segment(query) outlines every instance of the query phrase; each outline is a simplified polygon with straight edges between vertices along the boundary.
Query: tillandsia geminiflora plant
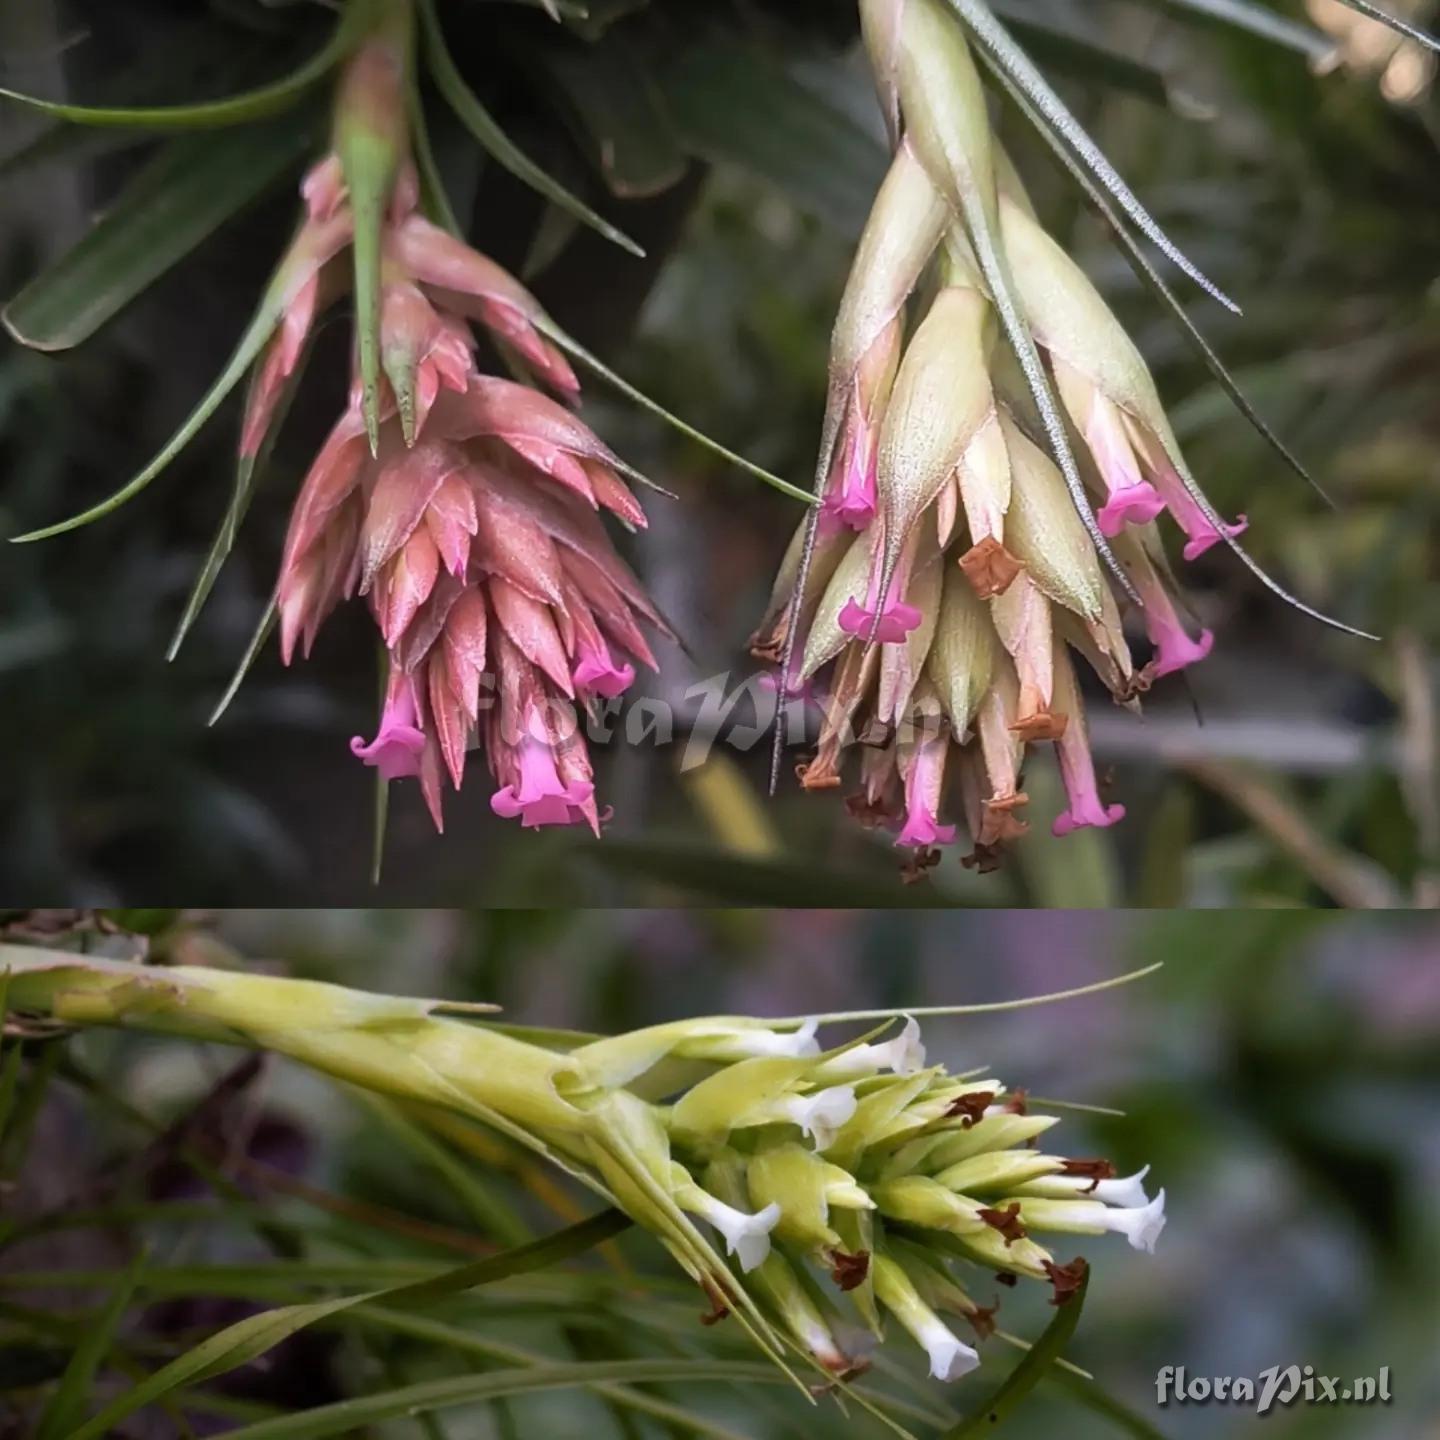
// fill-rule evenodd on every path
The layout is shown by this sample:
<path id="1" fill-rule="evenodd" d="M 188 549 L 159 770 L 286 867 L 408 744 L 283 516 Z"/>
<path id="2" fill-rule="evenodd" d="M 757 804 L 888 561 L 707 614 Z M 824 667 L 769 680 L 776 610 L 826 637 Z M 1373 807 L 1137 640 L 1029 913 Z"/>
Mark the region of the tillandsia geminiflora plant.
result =
<path id="1" fill-rule="evenodd" d="M 10 1022 L 20 1034 L 39 1026 L 117 1026 L 273 1051 L 382 1096 L 454 1111 L 494 1128 L 564 1168 L 660 1242 L 712 1305 L 709 1322 L 732 1315 L 767 1356 L 793 1376 L 796 1355 L 843 1392 L 893 1322 L 924 1349 L 932 1376 L 950 1382 L 981 1364 L 976 1344 L 995 1332 L 995 1307 L 973 1299 L 976 1278 L 1048 1283 L 1056 1306 L 1070 1303 L 1088 1275 L 1084 1259 L 1057 1260 L 1043 1237 L 1119 1234 L 1138 1250 L 1152 1251 L 1164 1224 L 1164 1192 L 1146 1194 L 1145 1172 L 1121 1178 L 1105 1159 L 1067 1157 L 1039 1143 L 1058 1121 L 982 1070 L 961 1076 L 928 1062 L 915 1017 L 871 1012 L 774 1020 L 727 1016 L 681 1020 L 607 1038 L 547 1035 L 442 1012 L 466 1007 L 216 968 L 140 964 L 6 945 L 0 955 Z M 868 1035 L 825 1049 L 816 1036 L 822 1025 L 880 1018 Z"/>

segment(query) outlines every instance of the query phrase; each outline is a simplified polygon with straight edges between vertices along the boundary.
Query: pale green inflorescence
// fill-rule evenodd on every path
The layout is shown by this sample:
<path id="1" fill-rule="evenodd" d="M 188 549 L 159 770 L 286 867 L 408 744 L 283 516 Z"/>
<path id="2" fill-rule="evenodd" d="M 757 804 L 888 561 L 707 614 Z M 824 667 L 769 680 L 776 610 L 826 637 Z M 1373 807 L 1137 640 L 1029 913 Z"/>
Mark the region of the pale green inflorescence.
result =
<path id="1" fill-rule="evenodd" d="M 778 1362 L 795 1346 L 836 1377 L 857 1372 L 891 1319 L 925 1349 L 935 1377 L 952 1380 L 980 1363 L 974 1344 L 993 1330 L 992 1309 L 971 1298 L 976 1279 L 1049 1281 L 1061 1303 L 1083 1275 L 1083 1262 L 1059 1263 L 1045 1237 L 1122 1234 L 1135 1249 L 1151 1251 L 1164 1223 L 1164 1192 L 1149 1198 L 1141 1174 L 1119 1179 L 1107 1161 L 1066 1158 L 1041 1143 L 1059 1117 L 1030 1112 L 1023 1094 L 993 1078 L 955 1075 L 928 1060 L 916 1020 L 900 1017 L 857 1041 L 822 1050 L 817 1020 L 768 1022 L 738 1016 L 692 1019 L 601 1039 L 564 1052 L 439 1012 L 439 1003 L 379 996 L 328 985 L 189 967 L 147 967 L 1 947 L 0 967 L 11 968 L 9 1006 L 67 1023 L 124 1025 L 242 1043 L 284 1054 L 368 1089 L 469 1114 L 530 1145 L 597 1189 L 659 1240 L 710 1298 L 714 1318 L 733 1313 Z"/>

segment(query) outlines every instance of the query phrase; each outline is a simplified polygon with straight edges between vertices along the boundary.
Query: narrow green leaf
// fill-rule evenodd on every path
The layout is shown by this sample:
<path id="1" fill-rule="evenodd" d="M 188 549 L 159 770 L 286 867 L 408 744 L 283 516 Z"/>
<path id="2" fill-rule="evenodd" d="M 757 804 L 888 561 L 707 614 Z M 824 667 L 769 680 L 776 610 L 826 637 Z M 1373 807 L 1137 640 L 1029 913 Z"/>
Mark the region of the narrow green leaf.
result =
<path id="1" fill-rule="evenodd" d="M 543 315 L 535 319 L 536 328 L 636 404 L 656 415 L 691 440 L 783 493 L 808 505 L 817 504 L 815 495 L 770 473 L 720 444 L 677 417 L 618 375 L 549 317 Z"/>
<path id="2" fill-rule="evenodd" d="M 239 529 L 248 511 L 258 479 L 266 473 L 276 440 L 301 382 L 309 352 L 308 342 L 276 403 L 269 428 L 255 455 L 238 455 L 231 499 L 204 563 L 196 577 L 166 654 L 167 660 L 174 661 L 190 629 L 199 615 L 237 538 Z M 252 374 L 252 388 L 257 379 Z"/>
<path id="3" fill-rule="evenodd" d="M 57 1389 L 39 1420 L 35 1440 L 62 1440 L 74 1433 L 87 1405 L 97 1372 L 111 1346 L 115 1332 L 133 1295 L 147 1258 L 143 1249 L 124 1271 L 107 1301 L 93 1322 L 82 1329 L 73 1354 Z"/>
<path id="4" fill-rule="evenodd" d="M 978 1435 L 995 1433 L 1001 1423 L 1010 1416 L 1040 1380 L 1051 1372 L 1063 1349 L 1069 1343 L 1078 1323 L 1088 1287 L 1088 1270 L 1076 1292 L 1065 1303 L 1061 1304 L 1040 1338 L 1005 1380 L 976 1412 L 944 1433 L 940 1440 L 967 1440 Z"/>
<path id="5" fill-rule="evenodd" d="M 311 142 L 310 127 L 287 120 L 284 124 L 181 137 L 169 142 L 124 190 L 115 204 L 68 253 L 30 282 L 3 309 L 5 328 L 22 344 L 47 352 L 71 348 L 84 340 L 254 198 L 300 158 Z"/>
<path id="6" fill-rule="evenodd" d="M 509 172 L 631 254 L 643 258 L 645 251 L 634 241 L 559 184 L 512 143 L 465 82 L 446 46 L 433 0 L 419 0 L 430 71 L 439 90 L 459 118 L 491 156 Z"/>
<path id="7" fill-rule="evenodd" d="M 244 679 L 272 631 L 278 612 L 277 600 L 272 596 L 260 620 L 228 686 L 209 718 L 208 725 L 213 726 L 219 721 L 235 697 Z"/>
<path id="8" fill-rule="evenodd" d="M 609 1210 L 529 1244 L 396 1288 L 285 1306 L 243 1319 L 203 1341 L 120 1396 L 68 1436 L 68 1440 L 88 1440 L 111 1433 L 119 1420 L 183 1387 L 195 1386 L 254 1360 L 297 1331 L 369 1300 L 404 1305 L 427 1301 L 560 1262 L 617 1235 L 632 1222 L 618 1211 Z"/>
<path id="9" fill-rule="evenodd" d="M 1094 1380 L 1061 1362 L 1057 1362 L 1044 1377 L 1047 1383 L 1063 1389 L 1087 1409 L 1109 1421 L 1133 1440 L 1168 1440 L 1163 1432 L 1144 1416 L 1108 1392 Z"/>
<path id="10" fill-rule="evenodd" d="M 369 5 L 363 0 L 347 4 L 328 41 L 315 56 L 282 79 L 229 98 L 192 105 L 152 107 L 95 107 L 52 101 L 0 87 L 0 99 L 8 99 L 29 108 L 79 125 L 164 130 L 182 130 L 231 126 L 275 115 L 291 107 L 344 57 L 367 22 Z"/>
<path id="11" fill-rule="evenodd" d="M 348 1433 L 365 1426 L 452 1406 L 491 1401 L 507 1396 L 613 1383 L 691 1384 L 702 1382 L 745 1384 L 789 1384 L 782 1372 L 754 1363 L 709 1359 L 601 1361 L 548 1364 L 435 1380 L 322 1406 L 301 1413 L 232 1430 L 226 1440 L 313 1440 Z"/>
<path id="12" fill-rule="evenodd" d="M 1440 52 L 1440 40 L 1415 26 L 1366 0 L 1340 0 L 1348 7 L 1433 51 Z"/>
<path id="13" fill-rule="evenodd" d="M 1326 61 L 1335 53 L 1335 41 L 1317 28 L 1295 21 L 1254 0 L 1145 0 L 1150 4 L 1172 11 L 1184 17 L 1225 23 L 1301 53 L 1314 63 Z"/>
<path id="14" fill-rule="evenodd" d="M 981 49 L 991 55 L 1031 100 L 1046 122 L 1061 132 L 1078 157 L 1114 197 L 1130 219 L 1162 252 L 1210 295 L 1237 315 L 1241 310 L 1188 259 L 1157 224 L 1021 48 L 981 0 L 945 0 L 978 41 Z"/>
<path id="15" fill-rule="evenodd" d="M 257 310 L 224 368 L 196 407 L 157 455 L 126 485 L 89 509 L 65 520 L 11 539 L 13 543 L 24 543 L 47 538 L 81 527 L 110 513 L 142 491 L 190 441 L 235 387 L 258 356 L 278 325 L 288 299 L 287 284 L 291 281 L 288 253 L 275 271 Z"/>
<path id="16" fill-rule="evenodd" d="M 1285 463 L 1333 508 L 1335 503 L 1252 406 L 1221 359 L 1206 340 L 1110 204 L 1107 195 L 1079 165 L 1059 137 L 1043 125 L 1024 93 L 989 56 L 981 57 L 1017 108 L 1035 125 L 1041 136 L 1110 228 L 1135 274 L 1171 313 L 1200 357 L 1232 402 Z"/>

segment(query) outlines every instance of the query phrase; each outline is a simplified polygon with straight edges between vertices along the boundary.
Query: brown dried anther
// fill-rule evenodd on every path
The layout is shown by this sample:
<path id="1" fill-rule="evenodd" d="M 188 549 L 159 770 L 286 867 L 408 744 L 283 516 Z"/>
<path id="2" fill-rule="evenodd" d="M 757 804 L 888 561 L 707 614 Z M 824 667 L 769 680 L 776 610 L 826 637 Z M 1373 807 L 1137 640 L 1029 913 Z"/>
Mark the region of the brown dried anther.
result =
<path id="1" fill-rule="evenodd" d="M 853 1253 L 844 1252 L 836 1247 L 825 1251 L 827 1261 L 830 1265 L 832 1278 L 841 1291 L 848 1292 L 860 1287 L 868 1277 L 870 1264 L 870 1253 L 863 1250 Z"/>
<path id="2" fill-rule="evenodd" d="M 1010 1272 L 996 1272 L 995 1277 L 997 1282 L 1009 1288 L 1015 1288 L 1018 1284 L 1018 1276 Z"/>
<path id="3" fill-rule="evenodd" d="M 979 599 L 988 599 L 1003 593 L 1013 582 L 1023 568 L 1022 563 L 992 536 L 987 536 L 959 558 L 959 565 Z"/>
<path id="4" fill-rule="evenodd" d="M 1049 1260 L 1042 1262 L 1046 1273 L 1054 1289 L 1051 1304 L 1055 1306 L 1063 1305 L 1072 1299 L 1082 1286 L 1088 1273 L 1088 1262 L 1081 1256 L 1066 1264 L 1060 1266 Z"/>
<path id="5" fill-rule="evenodd" d="M 1000 868 L 1004 858 L 1002 850 L 995 846 L 977 842 L 971 854 L 961 857 L 961 866 L 966 869 L 974 869 L 980 874 L 992 873 Z"/>
<path id="6" fill-rule="evenodd" d="M 986 1224 L 1000 1233 L 1008 1247 L 1018 1240 L 1026 1238 L 1027 1232 L 1020 1218 L 1020 1206 L 1017 1201 L 1002 1208 L 982 1207 L 977 1213 L 979 1218 Z"/>
<path id="7" fill-rule="evenodd" d="M 1094 1192 L 1102 1179 L 1111 1179 L 1116 1177 L 1117 1172 L 1112 1162 L 1106 1159 L 1064 1159 L 1062 1173 L 1071 1176 L 1087 1177 L 1092 1181 L 1083 1193 L 1089 1194 Z"/>
<path id="8" fill-rule="evenodd" d="M 921 847 L 916 849 L 900 868 L 901 881 L 907 885 L 916 883 L 925 878 L 928 871 L 939 864 L 942 859 L 940 849 L 931 847 Z"/>
<path id="9" fill-rule="evenodd" d="M 708 1327 L 716 1324 L 728 1317 L 731 1312 L 728 1298 L 718 1283 L 710 1278 L 701 1279 L 701 1286 L 710 1302 L 712 1307 L 711 1311 L 700 1315 L 701 1324 Z"/>
<path id="10" fill-rule="evenodd" d="M 861 790 L 846 797 L 844 803 L 848 814 L 866 829 L 887 828 L 896 818 L 893 809 L 882 801 L 873 800 Z"/>
<path id="11" fill-rule="evenodd" d="M 1000 1308 L 998 1300 L 995 1304 L 989 1307 L 977 1305 L 966 1315 L 978 1339 L 983 1340 L 988 1339 L 996 1331 L 995 1316 Z"/>
<path id="12" fill-rule="evenodd" d="M 1009 729 L 1028 743 L 1047 740 L 1054 741 L 1063 737 L 1068 721 L 1067 714 L 1037 710 L 1016 720 Z"/>
<path id="13" fill-rule="evenodd" d="M 996 1099 L 996 1091 L 976 1091 L 959 1096 L 951 1103 L 946 1112 L 947 1118 L 962 1117 L 961 1129 L 969 1129 L 984 1116 L 985 1112 Z"/>
<path id="14" fill-rule="evenodd" d="M 840 777 L 833 768 L 829 760 L 821 761 L 818 756 L 813 761 L 797 763 L 795 770 L 796 777 L 802 787 L 807 790 L 837 788 L 841 782 Z"/>

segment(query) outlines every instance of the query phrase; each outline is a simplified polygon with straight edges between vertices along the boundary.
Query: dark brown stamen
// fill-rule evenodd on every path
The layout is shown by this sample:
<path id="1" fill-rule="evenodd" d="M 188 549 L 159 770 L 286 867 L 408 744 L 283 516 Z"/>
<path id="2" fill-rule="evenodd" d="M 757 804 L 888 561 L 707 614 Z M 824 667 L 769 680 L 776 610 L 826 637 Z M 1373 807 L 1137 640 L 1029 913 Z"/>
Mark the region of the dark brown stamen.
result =
<path id="1" fill-rule="evenodd" d="M 1004 1239 L 1007 1248 L 1017 1240 L 1025 1238 L 1028 1233 L 1020 1219 L 1020 1206 L 1018 1202 L 1014 1202 L 1002 1208 L 983 1207 L 978 1212 L 979 1218 L 1000 1233 Z"/>
<path id="2" fill-rule="evenodd" d="M 938 865 L 942 859 L 940 849 L 922 847 L 916 849 L 911 858 L 902 865 L 900 871 L 902 882 L 908 885 L 916 883 L 926 877 L 928 871 Z"/>
<path id="3" fill-rule="evenodd" d="M 1018 1088 L 1012 1092 L 1001 1102 L 1004 1109 L 1009 1113 L 1024 1116 L 1028 1114 L 1028 1091 L 1023 1088 Z"/>
<path id="4" fill-rule="evenodd" d="M 1088 1177 L 1092 1183 L 1081 1193 L 1093 1194 L 1101 1180 L 1115 1178 L 1117 1173 L 1113 1164 L 1108 1159 L 1064 1159 L 1062 1174 L 1071 1176 Z"/>
<path id="5" fill-rule="evenodd" d="M 990 1307 L 976 1305 L 967 1317 L 978 1339 L 984 1340 L 993 1335 L 996 1329 L 994 1318 L 1000 1307 L 998 1301 Z"/>
<path id="6" fill-rule="evenodd" d="M 976 1091 L 959 1096 L 951 1103 L 946 1112 L 947 1118 L 962 1117 L 961 1129 L 967 1130 L 984 1117 L 985 1112 L 996 1098 L 996 1091 Z"/>
<path id="7" fill-rule="evenodd" d="M 1047 1260 L 1043 1264 L 1047 1276 L 1054 1288 L 1051 1304 L 1058 1307 L 1071 1300 L 1081 1287 L 1088 1273 L 1088 1262 L 1081 1256 L 1067 1264 L 1059 1265 Z"/>
<path id="8" fill-rule="evenodd" d="M 1009 1288 L 1015 1288 L 1018 1283 L 1018 1278 L 1014 1273 L 1008 1272 L 996 1272 L 995 1277 L 997 1282 Z"/>
<path id="9" fill-rule="evenodd" d="M 992 536 L 987 536 L 958 558 L 959 565 L 977 596 L 982 599 L 988 599 L 1007 590 L 1023 568 L 1022 563 Z"/>
<path id="10" fill-rule="evenodd" d="M 863 1250 L 850 1254 L 835 1247 L 826 1251 L 826 1258 L 830 1265 L 832 1278 L 841 1291 L 848 1292 L 860 1287 L 868 1277 L 870 1264 L 870 1253 Z"/>
<path id="11" fill-rule="evenodd" d="M 731 1313 L 727 1297 L 718 1283 L 712 1279 L 706 1278 L 701 1281 L 701 1286 L 712 1306 L 711 1311 L 700 1316 L 701 1324 L 708 1327 L 719 1323 Z"/>

